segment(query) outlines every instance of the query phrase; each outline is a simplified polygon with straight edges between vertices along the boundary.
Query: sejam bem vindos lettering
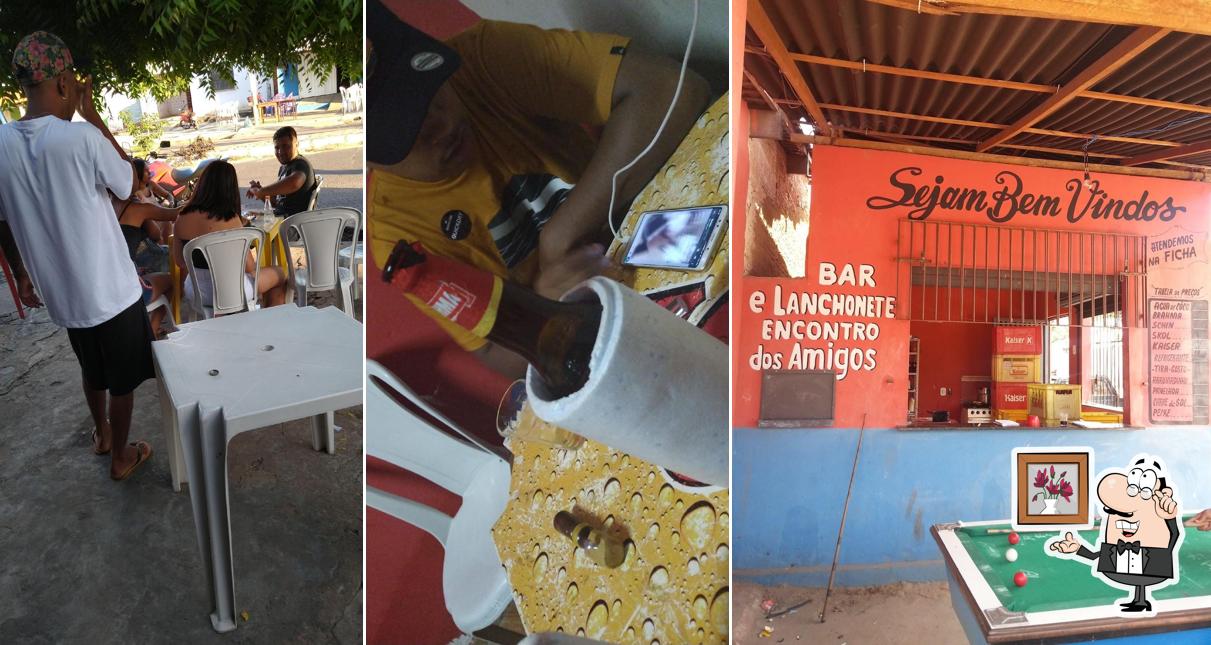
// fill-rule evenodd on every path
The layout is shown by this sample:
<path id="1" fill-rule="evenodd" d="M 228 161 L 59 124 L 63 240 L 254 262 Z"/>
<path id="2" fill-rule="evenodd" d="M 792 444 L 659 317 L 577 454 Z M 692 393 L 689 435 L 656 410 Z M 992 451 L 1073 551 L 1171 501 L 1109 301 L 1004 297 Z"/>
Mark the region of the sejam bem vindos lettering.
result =
<path id="1" fill-rule="evenodd" d="M 1167 223 L 1186 211 L 1186 207 L 1176 205 L 1172 197 L 1152 197 L 1147 190 L 1135 196 L 1113 195 L 1102 188 L 1099 180 L 1093 179 L 1087 189 L 1080 179 L 1072 178 L 1065 183 L 1066 195 L 1030 192 L 1016 173 L 1006 170 L 998 172 L 994 178 L 999 188 L 992 190 L 947 184 L 943 175 L 936 175 L 932 182 L 916 179 L 924 173 L 920 167 L 906 167 L 894 171 L 888 179 L 895 192 L 890 196 L 872 196 L 865 202 L 868 208 L 876 211 L 908 206 L 908 219 L 925 220 L 937 210 L 983 213 L 991 222 L 1005 223 L 1020 215 L 1055 217 L 1064 216 L 1068 222 L 1074 224 L 1087 217 L 1093 220 L 1110 219 L 1147 222 L 1155 220 Z"/>

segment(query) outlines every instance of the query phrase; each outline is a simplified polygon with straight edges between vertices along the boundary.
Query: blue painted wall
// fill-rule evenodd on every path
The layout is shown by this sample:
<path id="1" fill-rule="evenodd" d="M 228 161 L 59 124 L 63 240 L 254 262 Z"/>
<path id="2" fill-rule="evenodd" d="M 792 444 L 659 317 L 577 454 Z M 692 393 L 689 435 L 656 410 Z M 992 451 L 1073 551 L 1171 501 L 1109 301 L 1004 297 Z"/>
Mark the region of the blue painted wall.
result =
<path id="1" fill-rule="evenodd" d="M 866 431 L 854 482 L 836 582 L 848 586 L 945 579 L 944 564 L 929 530 L 931 525 L 946 522 L 1008 519 L 1011 511 L 1010 474 L 1011 452 L 1014 447 L 1089 446 L 1095 450 L 1095 470 L 1124 464 L 1141 451 L 1164 458 L 1177 496 L 1185 512 L 1211 507 L 1211 428 L 1150 430 L 1065 431 L 1025 430 Z M 736 429 L 733 440 L 733 565 L 736 578 L 771 584 L 818 586 L 827 583 L 859 431 L 834 429 L 769 430 Z"/>

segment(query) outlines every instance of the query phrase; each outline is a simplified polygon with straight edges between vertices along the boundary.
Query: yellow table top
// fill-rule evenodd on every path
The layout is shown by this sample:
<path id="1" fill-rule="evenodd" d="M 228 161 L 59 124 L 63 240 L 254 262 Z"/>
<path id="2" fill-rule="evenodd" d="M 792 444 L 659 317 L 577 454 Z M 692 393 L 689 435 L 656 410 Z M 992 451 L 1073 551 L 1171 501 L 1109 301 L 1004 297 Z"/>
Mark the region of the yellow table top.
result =
<path id="1" fill-rule="evenodd" d="M 708 488 L 696 493 L 674 485 L 661 468 L 588 439 L 579 450 L 565 451 L 538 442 L 508 441 L 514 456 L 510 501 L 492 531 L 502 561 L 508 573 L 521 619 L 528 632 L 564 631 L 606 641 L 628 643 L 727 643 L 728 637 L 730 523 L 728 490 Z M 640 212 L 652 210 L 728 203 L 728 118 L 726 94 L 703 115 L 668 162 L 636 199 L 609 254 L 618 263 Z M 681 284 L 703 282 L 707 299 L 688 316 L 695 323 L 713 301 L 726 293 L 728 282 L 728 238 L 726 232 L 706 272 L 691 272 L 644 268 L 617 269 L 611 277 L 642 292 L 657 291 Z M 573 511 L 580 518 L 596 518 L 608 533 L 628 542 L 626 560 L 613 570 L 596 565 L 571 540 L 555 531 L 552 520 L 559 510 Z"/>

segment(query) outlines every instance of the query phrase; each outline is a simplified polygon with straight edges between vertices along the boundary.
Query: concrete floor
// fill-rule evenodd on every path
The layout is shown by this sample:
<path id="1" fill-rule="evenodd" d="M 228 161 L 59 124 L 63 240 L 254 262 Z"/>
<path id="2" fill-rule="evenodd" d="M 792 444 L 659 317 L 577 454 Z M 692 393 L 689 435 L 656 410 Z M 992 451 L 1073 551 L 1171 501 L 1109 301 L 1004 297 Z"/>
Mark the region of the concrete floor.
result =
<path id="1" fill-rule="evenodd" d="M 107 459 L 91 454 L 91 422 L 80 390 L 78 365 L 64 333 L 40 309 L 19 321 L 0 277 L 0 494 L 0 643 L 361 643 L 362 623 L 362 489 L 363 465 L 361 407 L 339 411 L 336 456 L 311 451 L 307 422 L 293 422 L 242 435 L 230 444 L 228 463 L 237 611 L 248 614 L 233 634 L 214 634 L 209 619 L 210 603 L 195 534 L 188 491 L 172 492 L 155 381 L 146 381 L 137 391 L 131 440 L 147 439 L 157 452 L 128 482 L 109 481 Z"/>

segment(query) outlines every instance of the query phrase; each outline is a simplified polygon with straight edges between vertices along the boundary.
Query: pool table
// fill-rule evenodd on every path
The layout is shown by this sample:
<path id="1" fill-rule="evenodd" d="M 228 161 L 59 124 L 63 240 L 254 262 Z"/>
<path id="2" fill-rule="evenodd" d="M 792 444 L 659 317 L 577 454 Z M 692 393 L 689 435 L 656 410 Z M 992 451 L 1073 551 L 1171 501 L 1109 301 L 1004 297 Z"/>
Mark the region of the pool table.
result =
<path id="1" fill-rule="evenodd" d="M 971 643 L 1060 643 L 1097 640 L 1107 643 L 1211 643 L 1211 534 L 1183 525 L 1184 541 L 1179 552 L 1179 582 L 1149 593 L 1156 614 L 1151 617 L 1125 617 L 1116 604 L 1127 599 L 1131 592 L 1108 584 L 1093 575 L 1090 561 L 1047 555 L 1045 542 L 1059 533 L 1054 530 L 1039 532 L 1019 532 L 1018 560 L 1011 563 L 1004 556 L 1010 546 L 1007 534 L 991 532 L 1011 528 L 1008 521 L 937 524 L 930 529 L 941 550 L 947 568 L 952 604 Z M 1095 546 L 1099 530 L 1080 531 L 1086 543 Z M 1017 570 L 1027 574 L 1028 585 L 1019 588 L 1012 581 Z"/>

